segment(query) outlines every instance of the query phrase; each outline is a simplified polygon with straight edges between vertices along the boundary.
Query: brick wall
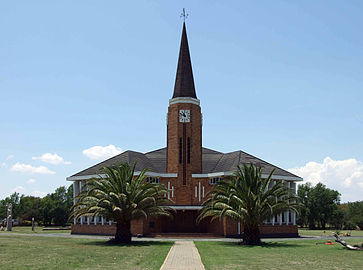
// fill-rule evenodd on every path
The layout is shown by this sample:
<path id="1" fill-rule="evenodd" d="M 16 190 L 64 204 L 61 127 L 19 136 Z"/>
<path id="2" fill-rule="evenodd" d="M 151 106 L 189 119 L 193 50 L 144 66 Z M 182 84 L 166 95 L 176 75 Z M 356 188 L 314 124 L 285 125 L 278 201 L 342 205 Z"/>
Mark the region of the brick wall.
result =
<path id="1" fill-rule="evenodd" d="M 116 231 L 116 227 L 113 223 L 113 225 L 99 225 L 89 224 L 91 225 L 83 224 L 84 225 L 77 224 L 73 224 L 71 233 L 74 234 L 80 234 L 99 235 L 115 235 Z"/>
<path id="2" fill-rule="evenodd" d="M 260 232 L 263 237 L 298 237 L 298 227 L 295 225 L 286 225 L 282 224 L 284 225 L 261 225 L 260 228 Z M 230 236 L 237 235 L 238 233 L 238 222 L 228 219 L 224 219 L 223 222 L 223 228 L 224 236 Z M 240 232 L 242 233 L 243 231 L 243 227 L 241 223 L 240 228 Z"/>
<path id="3" fill-rule="evenodd" d="M 72 227 L 71 233 L 74 234 L 79 234 L 100 235 L 115 235 L 116 231 L 116 226 L 115 224 L 109 225 L 108 223 L 104 225 L 97 224 L 99 225 L 89 224 L 91 225 L 83 224 L 84 225 L 78 224 L 73 224 Z M 142 220 L 133 220 L 131 223 L 131 232 L 133 235 L 142 234 L 144 233 L 144 221 Z"/>
<path id="4" fill-rule="evenodd" d="M 210 184 L 210 182 L 209 178 L 193 178 L 192 181 L 193 186 L 192 189 L 192 204 L 195 205 L 200 205 L 207 199 L 207 195 L 210 190 L 212 189 L 213 185 Z M 201 191 L 200 192 L 201 196 L 201 201 L 199 201 L 199 182 L 200 184 Z M 197 196 L 195 196 L 195 188 L 197 188 Z M 204 188 L 204 198 L 203 195 L 203 186 Z"/>
<path id="5" fill-rule="evenodd" d="M 275 226 L 269 225 L 264 225 L 260 226 L 260 231 L 261 235 L 268 237 L 278 237 L 282 236 L 289 237 L 298 237 L 298 229 L 297 225 L 273 225 Z"/>
<path id="6" fill-rule="evenodd" d="M 238 236 L 238 223 L 235 221 L 227 219 L 221 220 L 223 221 L 216 220 L 210 223 L 210 219 L 203 220 L 200 225 L 203 229 L 203 233 L 211 233 L 222 236 Z M 133 235 L 141 234 L 146 235 L 158 233 L 163 233 L 162 222 L 162 218 L 152 218 L 145 221 L 141 220 L 132 222 L 131 231 Z M 263 237 L 298 237 L 298 229 L 296 225 L 262 225 L 260 228 L 260 232 Z M 77 224 L 72 226 L 72 234 L 106 235 L 114 235 L 116 231 L 116 227 L 115 224 L 111 225 L 97 225 L 91 224 L 89 225 L 85 224 L 83 225 Z M 150 222 L 154 222 L 154 228 L 150 228 Z M 240 232 L 243 233 L 243 227 L 241 224 Z"/>

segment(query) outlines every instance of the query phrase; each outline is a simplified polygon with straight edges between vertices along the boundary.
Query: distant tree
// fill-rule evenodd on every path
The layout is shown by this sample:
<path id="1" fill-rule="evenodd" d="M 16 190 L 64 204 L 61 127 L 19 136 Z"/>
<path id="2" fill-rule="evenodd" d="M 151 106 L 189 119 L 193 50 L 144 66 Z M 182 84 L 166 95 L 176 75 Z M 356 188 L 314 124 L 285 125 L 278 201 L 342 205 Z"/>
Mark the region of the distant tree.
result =
<path id="1" fill-rule="evenodd" d="M 351 224 L 354 226 L 358 226 L 362 231 L 363 229 L 363 201 L 358 201 L 356 202 L 348 203 L 347 215 L 346 216 L 346 222 Z"/>
<path id="2" fill-rule="evenodd" d="M 309 211 L 308 202 L 310 190 L 312 189 L 312 187 L 310 183 L 306 183 L 299 186 L 297 194 L 300 199 L 301 204 L 299 208 L 299 214 L 297 220 L 297 224 L 303 226 L 308 226 L 309 222 L 308 217 L 310 213 Z"/>
<path id="3" fill-rule="evenodd" d="M 64 226 L 68 220 L 71 208 L 73 204 L 73 185 L 70 185 L 67 189 L 63 186 L 56 189 L 54 193 L 49 194 L 43 198 L 21 195 L 15 192 L 8 197 L 0 201 L 0 219 L 6 218 L 8 205 L 11 202 L 13 206 L 13 218 L 20 218 L 20 221 L 31 221 L 33 216 L 37 222 L 46 225 L 57 225 Z"/>
<path id="4" fill-rule="evenodd" d="M 48 226 L 50 226 L 52 223 L 52 216 L 53 202 L 52 198 L 50 194 L 46 195 L 48 196 L 43 197 L 41 201 L 40 212 L 41 212 L 40 214 L 43 225 Z"/>
<path id="5" fill-rule="evenodd" d="M 51 214 L 52 215 L 54 224 L 57 225 L 65 226 L 68 220 L 72 203 L 71 204 L 72 197 L 70 198 L 66 188 L 64 186 L 60 186 L 62 187 L 57 188 L 54 193 L 51 194 L 52 202 L 53 202 Z M 70 187 L 69 190 L 71 189 Z"/>
<path id="6" fill-rule="evenodd" d="M 150 216 L 160 215 L 169 216 L 169 212 L 170 208 L 164 205 L 172 203 L 165 195 L 169 192 L 163 184 L 149 183 L 145 181 L 145 177 L 146 170 L 143 170 L 138 176 L 134 176 L 135 169 L 135 165 L 131 168 L 128 163 L 122 163 L 121 165 L 105 167 L 100 170 L 107 176 L 88 181 L 85 186 L 85 191 L 81 192 L 77 198 L 78 202 L 72 207 L 72 213 L 71 217 L 78 218 L 85 216 L 92 216 L 90 217 L 102 216 L 116 221 L 116 232 L 114 241 L 120 243 L 127 243 L 131 242 L 131 221 L 136 219 L 147 218 Z"/>
<path id="7" fill-rule="evenodd" d="M 345 217 L 344 212 L 340 207 L 339 209 L 339 204 L 338 207 L 333 211 L 331 216 L 330 217 L 328 221 L 330 225 L 332 225 L 334 228 L 341 229 L 343 228 L 345 221 Z"/>
<path id="8" fill-rule="evenodd" d="M 18 218 L 20 210 L 19 204 L 20 202 L 20 197 L 19 193 L 15 192 L 14 193 L 9 196 L 11 197 L 6 197 L 5 199 L 0 201 L 0 218 L 3 219 L 7 217 L 7 211 L 9 203 L 12 203 L 12 216 L 14 219 Z"/>
<path id="9" fill-rule="evenodd" d="M 273 170 L 266 180 L 262 178 L 262 168 L 257 168 L 252 164 L 249 166 L 245 165 L 239 166 L 233 177 L 221 181 L 216 184 L 208 195 L 209 198 L 203 203 L 204 207 L 199 215 L 198 220 L 208 217 L 212 217 L 212 220 L 216 219 L 229 218 L 242 223 L 244 229 L 243 236 L 243 244 L 248 245 L 257 245 L 261 243 L 259 226 L 265 220 L 273 217 L 277 214 L 289 209 L 296 211 L 297 202 L 297 196 L 291 193 L 287 187 L 280 181 L 276 181 L 276 185 L 271 185 Z"/>
<path id="10" fill-rule="evenodd" d="M 326 228 L 327 223 L 333 224 L 333 223 L 337 224 L 337 218 L 342 217 L 342 212 L 338 208 L 340 201 L 340 194 L 338 191 L 330 189 L 321 183 L 319 183 L 313 187 L 310 183 L 299 185 L 298 195 L 302 201 L 302 205 L 300 211 L 300 216 L 298 220 L 302 225 L 308 224 L 310 229 L 315 229 L 317 225 L 321 230 Z"/>
<path id="11" fill-rule="evenodd" d="M 67 190 L 65 186 L 62 186 L 56 189 L 54 193 L 49 194 L 43 198 L 42 197 L 40 209 L 40 214 L 43 224 L 47 226 L 54 225 L 61 226 L 65 226 L 68 221 L 70 213 L 70 209 L 73 203 L 73 185 L 70 185 Z"/>
<path id="12" fill-rule="evenodd" d="M 33 217 L 37 221 L 41 219 L 41 198 L 37 197 L 30 196 L 26 196 L 22 195 L 20 199 L 19 206 L 19 216 L 22 221 L 31 221 Z"/>

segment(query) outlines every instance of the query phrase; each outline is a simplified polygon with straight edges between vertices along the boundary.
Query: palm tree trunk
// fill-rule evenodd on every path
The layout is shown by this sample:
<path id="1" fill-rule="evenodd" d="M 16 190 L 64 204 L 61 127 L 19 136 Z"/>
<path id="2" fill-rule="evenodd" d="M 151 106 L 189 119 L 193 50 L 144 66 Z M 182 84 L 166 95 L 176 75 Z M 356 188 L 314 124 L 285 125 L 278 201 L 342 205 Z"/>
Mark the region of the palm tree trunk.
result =
<path id="1" fill-rule="evenodd" d="M 120 243 L 130 243 L 131 241 L 131 222 L 129 221 L 117 221 L 116 228 L 115 242 Z"/>
<path id="2" fill-rule="evenodd" d="M 259 226 L 255 227 L 244 228 L 242 245 L 260 245 L 261 243 Z"/>

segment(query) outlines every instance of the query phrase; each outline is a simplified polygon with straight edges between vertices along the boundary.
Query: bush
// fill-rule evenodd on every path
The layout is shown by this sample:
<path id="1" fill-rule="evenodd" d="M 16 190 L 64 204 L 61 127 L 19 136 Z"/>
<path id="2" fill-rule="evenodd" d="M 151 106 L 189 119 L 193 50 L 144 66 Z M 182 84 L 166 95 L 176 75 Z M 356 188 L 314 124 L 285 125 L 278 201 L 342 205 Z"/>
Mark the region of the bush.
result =
<path id="1" fill-rule="evenodd" d="M 355 230 L 357 226 L 355 223 L 349 221 L 344 224 L 344 229 L 347 230 Z"/>
<path id="2" fill-rule="evenodd" d="M 21 223 L 22 226 L 32 226 L 32 221 L 27 220 L 23 220 Z"/>

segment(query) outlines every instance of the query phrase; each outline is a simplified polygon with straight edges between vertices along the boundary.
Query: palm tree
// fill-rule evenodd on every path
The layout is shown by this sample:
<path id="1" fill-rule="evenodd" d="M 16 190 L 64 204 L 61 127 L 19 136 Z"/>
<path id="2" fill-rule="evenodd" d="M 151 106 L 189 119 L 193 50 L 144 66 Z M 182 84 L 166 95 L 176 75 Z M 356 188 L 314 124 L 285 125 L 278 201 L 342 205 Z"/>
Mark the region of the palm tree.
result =
<path id="1" fill-rule="evenodd" d="M 272 186 L 271 180 L 274 170 L 266 179 L 262 179 L 262 169 L 256 167 L 252 164 L 249 166 L 244 164 L 243 166 L 238 166 L 234 176 L 221 181 L 215 185 L 209 194 L 209 198 L 203 204 L 203 208 L 198 218 L 199 221 L 207 217 L 212 217 L 212 220 L 219 218 L 220 219 L 226 217 L 239 222 L 243 225 L 244 231 L 242 244 L 251 245 L 261 244 L 259 226 L 265 220 L 275 216 L 283 211 L 290 209 L 296 211 L 297 201 L 297 197 L 289 191 L 282 181 L 278 181 Z"/>
<path id="2" fill-rule="evenodd" d="M 172 203 L 165 195 L 168 191 L 164 185 L 155 183 L 149 183 L 145 181 L 146 176 L 145 174 L 147 170 L 143 170 L 139 175 L 135 176 L 135 163 L 131 169 L 129 163 L 123 163 L 117 166 L 108 166 L 101 169 L 102 173 L 106 174 L 106 178 L 101 175 L 96 180 L 95 178 L 88 181 L 85 186 L 85 190 L 76 197 L 77 202 L 72 208 L 71 218 L 79 218 L 83 216 L 91 216 L 89 217 L 101 216 L 116 221 L 116 233 L 113 241 L 119 243 L 127 243 L 131 242 L 131 221 L 137 219 L 146 218 L 157 215 L 170 216 L 169 212 L 170 208 L 164 205 Z"/>

